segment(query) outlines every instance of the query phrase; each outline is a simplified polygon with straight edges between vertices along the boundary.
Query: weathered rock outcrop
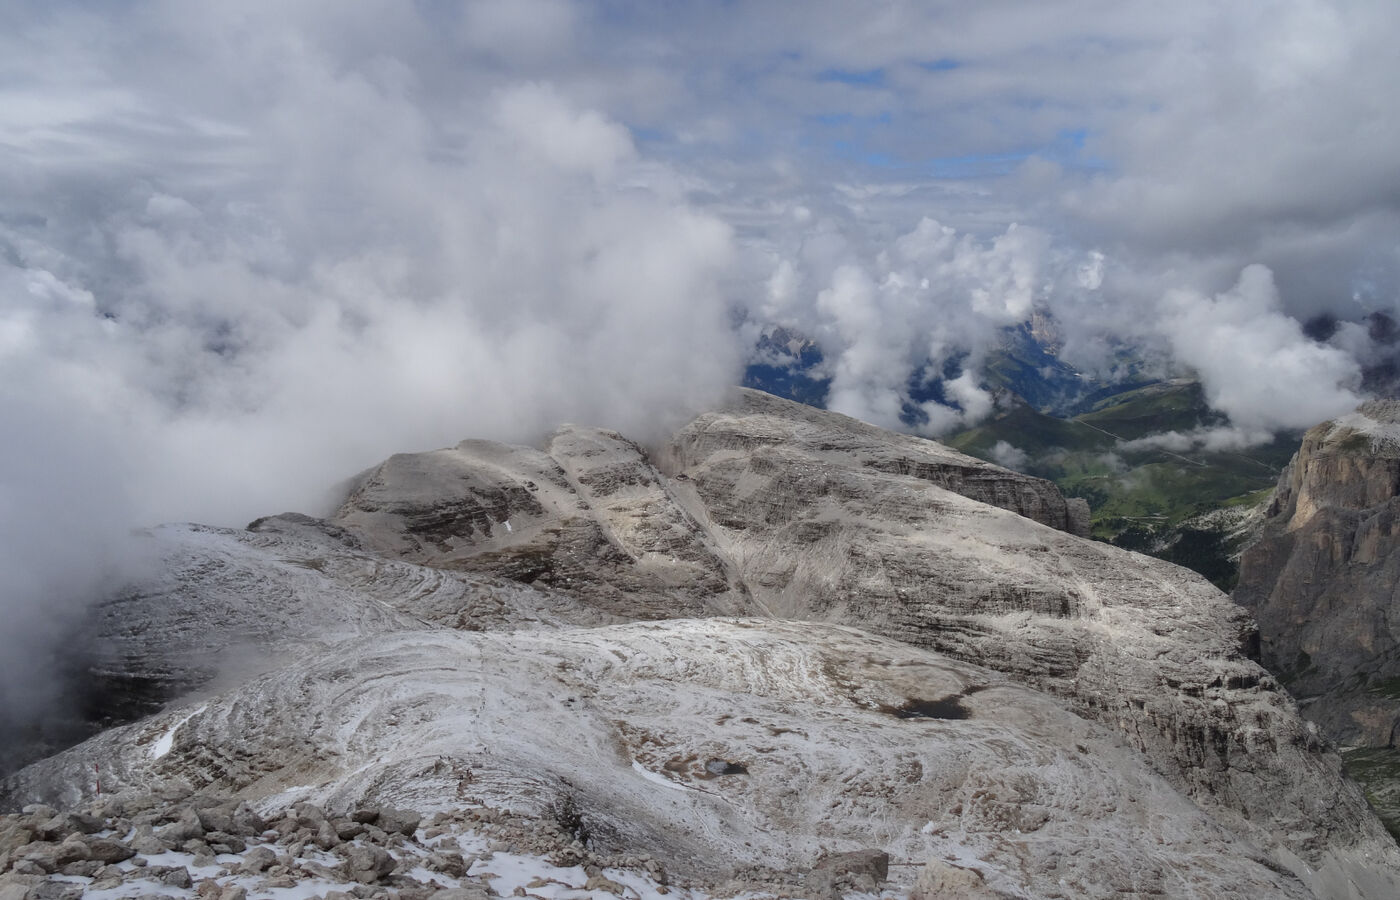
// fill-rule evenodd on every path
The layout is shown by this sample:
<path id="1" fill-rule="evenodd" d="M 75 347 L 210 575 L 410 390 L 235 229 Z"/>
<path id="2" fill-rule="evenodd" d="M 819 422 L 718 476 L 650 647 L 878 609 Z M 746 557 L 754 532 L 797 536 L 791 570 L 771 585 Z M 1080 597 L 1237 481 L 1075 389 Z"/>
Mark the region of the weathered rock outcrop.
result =
<path id="1" fill-rule="evenodd" d="M 991 671 L 852 629 L 812 623 L 709 619 L 514 634 L 408 633 L 354 640 L 314 655 L 202 706 L 119 729 L 19 774 L 10 787 L 58 804 L 81 800 L 64 773 L 100 765 L 111 791 L 156 785 L 245 798 L 268 810 L 307 800 L 328 811 L 403 804 L 430 814 L 469 805 L 502 808 L 532 818 L 567 822 L 597 855 L 647 854 L 678 876 L 714 885 L 737 875 L 771 888 L 807 868 L 824 851 L 879 846 L 898 860 L 955 859 L 973 866 L 986 886 L 1010 897 L 1209 896 L 1310 897 L 1308 888 L 1180 794 L 1110 729 L 1085 721 L 1060 702 Z"/>
<path id="2" fill-rule="evenodd" d="M 1244 654 L 1254 639 L 1253 622 L 1218 590 L 1190 570 L 1069 535 L 967 498 L 894 466 L 868 464 L 899 452 L 911 438 L 890 436 L 890 448 L 877 447 L 882 432 L 818 410 L 789 411 L 784 400 L 749 398 L 728 410 L 702 416 L 678 433 L 671 448 L 679 498 L 703 518 L 719 545 L 739 568 L 755 600 L 778 616 L 844 622 L 993 668 L 1070 700 L 1085 714 L 1115 727 L 1199 804 L 1270 843 L 1268 834 L 1290 834 L 1289 851 L 1308 857 L 1341 836 L 1334 826 L 1317 827 L 1338 813 L 1347 821 L 1368 823 L 1353 834 L 1366 845 L 1382 840 L 1358 790 L 1341 782 L 1338 757 L 1326 753 L 1271 676 Z M 1336 794 L 1299 788 L 1318 780 L 1338 786 Z M 858 436 L 860 450 L 848 449 L 847 428 Z"/>
<path id="3" fill-rule="evenodd" d="M 311 517 L 290 514 L 259 519 L 244 530 L 168 524 L 142 536 L 151 553 L 150 576 L 100 604 L 73 643 L 87 672 L 87 703 L 118 722 L 149 714 L 180 695 L 220 682 L 237 683 L 305 651 L 309 643 L 327 644 L 353 637 L 422 628 L 424 622 L 469 629 L 522 627 L 532 625 L 598 625 L 622 620 L 568 595 L 484 575 L 446 571 L 367 552 L 346 531 Z"/>
<path id="4" fill-rule="evenodd" d="M 750 612 L 747 596 L 690 516 L 672 500 L 668 487 L 638 446 L 612 431 L 565 426 L 550 439 L 545 451 L 484 441 L 465 441 L 453 448 L 426 453 L 397 455 L 361 477 L 333 520 L 376 551 L 441 568 L 494 574 L 533 585 L 566 589 L 605 612 L 637 619 Z"/>
<path id="5" fill-rule="evenodd" d="M 1260 539 L 1244 553 L 1235 600 L 1254 614 L 1259 624 L 1262 662 L 1281 677 L 1302 703 L 1303 711 L 1339 743 L 1369 746 L 1400 747 L 1400 402 L 1372 402 L 1350 415 L 1309 430 L 1299 451 L 1281 477 Z"/>
<path id="6" fill-rule="evenodd" d="M 683 461 L 723 452 L 747 453 L 773 447 L 784 448 L 840 465 L 893 475 L 909 476 L 986 504 L 1014 512 L 1058 530 L 1086 538 L 1089 533 L 1089 510 L 1086 500 L 1064 497 L 1052 482 L 1005 469 L 931 441 L 881 429 L 852 418 L 787 401 L 761 392 L 746 389 L 737 392 L 729 404 L 719 411 L 702 415 L 678 434 L 673 445 Z"/>
<path id="7" fill-rule="evenodd" d="M 199 627 L 201 596 L 214 599 L 202 647 L 220 647 L 268 608 L 271 622 L 294 631 L 303 651 L 217 697 L 104 735 L 11 777 L 0 790 L 11 799 L 83 800 L 94 764 L 112 785 L 170 782 L 279 804 L 307 798 L 329 805 L 510 805 L 521 815 L 573 822 L 601 846 L 646 849 L 707 880 L 731 870 L 791 871 L 821 852 L 878 848 L 904 859 L 950 862 L 928 880 L 952 885 L 973 864 L 979 890 L 1034 897 L 1182 894 L 1386 898 L 1400 894 L 1400 852 L 1276 681 L 1246 655 L 1256 635 L 1248 615 L 1200 577 L 1171 565 L 1076 537 L 1078 512 L 1053 487 L 919 440 L 746 391 L 648 452 L 610 431 L 566 426 L 539 449 L 470 441 L 445 451 L 397 456 L 361 477 L 331 522 L 288 516 L 259 521 L 247 535 L 191 529 L 189 561 L 173 567 L 181 591 L 141 590 L 155 634 L 128 638 L 132 647 Z"/>

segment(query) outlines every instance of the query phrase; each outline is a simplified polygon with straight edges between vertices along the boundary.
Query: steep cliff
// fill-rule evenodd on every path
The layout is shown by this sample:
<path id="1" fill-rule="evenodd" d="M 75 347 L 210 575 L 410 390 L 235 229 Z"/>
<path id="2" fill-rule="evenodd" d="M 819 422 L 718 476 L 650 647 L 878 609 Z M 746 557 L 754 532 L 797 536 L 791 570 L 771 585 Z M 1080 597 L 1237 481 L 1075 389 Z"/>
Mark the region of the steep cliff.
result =
<path id="1" fill-rule="evenodd" d="M 1254 614 L 1259 624 L 1261 659 L 1299 697 L 1305 715 L 1322 725 L 1332 738 L 1344 744 L 1395 747 L 1400 739 L 1400 402 L 1373 402 L 1350 415 L 1309 430 L 1299 452 L 1282 475 L 1259 540 L 1244 553 L 1235 600 Z"/>

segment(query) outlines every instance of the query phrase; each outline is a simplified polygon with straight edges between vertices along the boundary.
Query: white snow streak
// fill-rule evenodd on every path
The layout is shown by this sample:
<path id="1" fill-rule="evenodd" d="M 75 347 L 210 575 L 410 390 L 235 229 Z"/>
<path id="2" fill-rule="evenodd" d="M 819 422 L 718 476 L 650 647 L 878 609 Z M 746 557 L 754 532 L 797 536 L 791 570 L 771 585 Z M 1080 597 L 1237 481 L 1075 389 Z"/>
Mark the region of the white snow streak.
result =
<path id="1" fill-rule="evenodd" d="M 175 723 L 155 742 L 150 751 L 151 758 L 156 759 L 162 758 L 170 752 L 173 747 L 174 737 L 179 728 L 187 722 L 207 709 L 207 704 L 200 707 Z"/>

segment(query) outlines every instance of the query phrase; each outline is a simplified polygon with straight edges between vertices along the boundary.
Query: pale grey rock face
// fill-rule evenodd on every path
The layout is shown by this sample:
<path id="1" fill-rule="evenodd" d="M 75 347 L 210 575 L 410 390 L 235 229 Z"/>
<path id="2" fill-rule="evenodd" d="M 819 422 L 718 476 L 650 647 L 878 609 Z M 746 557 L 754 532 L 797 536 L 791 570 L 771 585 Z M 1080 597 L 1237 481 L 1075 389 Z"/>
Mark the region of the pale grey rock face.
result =
<path id="1" fill-rule="evenodd" d="M 146 714 L 189 691 L 242 681 L 306 651 L 309 645 L 326 645 L 356 636 L 422 628 L 425 623 L 469 630 L 530 626 L 595 625 L 621 621 L 567 594 L 536 589 L 514 581 L 423 566 L 366 552 L 346 531 L 307 516 L 287 515 L 259 519 L 245 531 L 194 525 L 168 525 L 146 532 L 152 575 L 120 591 L 98 606 L 84 630 L 72 639 L 90 673 L 91 701 L 118 719 Z"/>
<path id="2" fill-rule="evenodd" d="M 882 433 L 865 425 L 857 429 L 860 451 L 848 449 L 845 419 L 805 409 L 786 421 L 784 402 L 769 398 L 701 417 L 677 434 L 673 448 L 679 495 L 704 514 L 718 544 L 739 567 L 756 601 L 779 616 L 843 622 L 990 667 L 1067 699 L 1085 715 L 1116 728 L 1192 799 L 1267 846 L 1285 834 L 1284 847 L 1317 865 L 1329 845 L 1393 848 L 1356 787 L 1340 778 L 1340 763 L 1298 717 L 1292 702 L 1269 674 L 1242 653 L 1254 635 L 1249 616 L 1196 573 L 1157 560 L 1075 537 L 943 489 L 916 475 L 887 472 L 898 466 L 867 464 L 896 451 L 871 447 Z M 834 419 L 833 436 L 822 438 L 821 422 Z M 912 439 L 890 435 L 890 446 L 899 448 Z"/>
<path id="3" fill-rule="evenodd" d="M 1120 893 L 1309 898 L 1305 884 L 1272 868 L 1256 847 L 1226 830 L 1156 773 L 1114 731 L 1084 720 L 1061 702 L 984 669 L 852 629 L 814 623 L 708 619 L 510 634 L 408 633 L 353 640 L 272 673 L 194 711 L 181 710 L 111 732 L 19 775 L 22 789 L 66 803 L 64 770 L 100 759 L 112 788 L 184 781 L 217 794 L 238 793 L 269 809 L 306 799 L 327 810 L 395 802 L 427 813 L 476 800 L 545 818 L 568 802 L 596 853 L 623 850 L 665 859 L 668 871 L 716 884 L 738 870 L 779 872 L 809 867 L 821 852 L 880 846 L 896 860 L 973 859 L 986 885 L 1019 897 L 1102 897 Z M 727 774 L 714 773 L 711 760 L 727 761 Z M 172 729 L 171 750 L 154 755 Z"/>
<path id="4" fill-rule="evenodd" d="M 553 436 L 544 451 L 483 441 L 465 441 L 454 448 L 429 453 L 396 455 L 361 478 L 332 520 L 376 551 L 441 568 L 494 574 L 537 586 L 565 589 L 606 613 L 634 619 L 749 612 L 749 602 L 692 518 L 674 502 L 664 481 L 637 446 L 614 432 L 566 426 Z"/>
<path id="5" fill-rule="evenodd" d="M 649 452 L 607 430 L 565 426 L 539 450 L 470 440 L 448 450 L 396 456 L 362 476 L 330 522 L 287 515 L 257 522 L 249 533 L 177 528 L 170 590 L 145 590 L 141 613 L 153 631 L 125 638 L 160 661 L 159 633 L 217 650 L 252 627 L 256 641 L 299 650 L 237 688 L 102 736 L 9 778 L 0 792 L 12 799 L 78 800 L 94 764 L 113 785 L 185 784 L 284 806 L 302 798 L 345 810 L 367 804 L 427 811 L 481 799 L 543 817 L 566 802 L 590 819 L 597 841 L 649 851 L 709 880 L 725 869 L 808 867 L 819 852 L 879 848 L 899 859 L 948 861 L 925 881 L 953 884 L 973 865 L 977 890 L 1019 896 L 1108 896 L 1125 893 L 1376 898 L 1400 896 L 1400 852 L 1278 684 L 1243 652 L 1255 636 L 1250 616 L 1193 572 L 1073 536 L 1079 512 L 1050 486 L 926 442 L 746 391 Z"/>
<path id="6" fill-rule="evenodd" d="M 1048 526 L 1087 538 L 1089 531 L 1089 510 L 1086 500 L 1065 498 L 1052 483 L 988 463 L 928 440 L 887 431 L 841 415 L 804 406 L 754 390 L 740 389 L 722 410 L 700 416 L 676 435 L 671 446 L 682 463 L 726 451 L 746 453 L 769 447 L 779 447 L 848 467 L 916 478 L 977 501 L 1018 513 Z"/>
<path id="7" fill-rule="evenodd" d="M 1261 537 L 1243 555 L 1240 581 L 1232 596 L 1259 621 L 1262 659 L 1304 701 L 1304 714 L 1319 723 L 1334 740 L 1353 745 L 1400 748 L 1400 617 L 1400 503 L 1400 403 L 1369 403 L 1353 414 L 1312 428 L 1278 484 Z"/>

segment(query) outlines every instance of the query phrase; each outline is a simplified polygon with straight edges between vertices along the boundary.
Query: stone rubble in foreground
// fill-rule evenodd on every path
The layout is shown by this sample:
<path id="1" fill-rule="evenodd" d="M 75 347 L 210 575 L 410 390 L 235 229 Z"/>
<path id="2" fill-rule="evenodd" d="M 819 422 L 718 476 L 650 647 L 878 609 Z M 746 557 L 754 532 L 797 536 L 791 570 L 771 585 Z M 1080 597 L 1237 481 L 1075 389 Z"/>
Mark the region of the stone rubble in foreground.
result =
<path id="1" fill-rule="evenodd" d="M 757 892 L 738 879 L 709 890 L 671 879 L 661 864 L 649 856 L 600 857 L 556 826 L 481 805 L 431 816 L 389 808 L 357 808 L 336 816 L 305 801 L 265 819 L 246 802 L 198 795 L 176 800 L 130 794 L 100 800 L 83 811 L 64 813 L 39 803 L 0 818 L 0 898 L 7 900 L 115 900 L 128 897 L 215 900 L 322 897 L 326 900 L 484 900 L 491 897 L 573 898 L 651 900 L 706 900 L 711 897 L 894 897 L 894 891 L 881 889 L 889 870 L 889 855 L 874 849 L 819 858 L 811 872 L 793 875 L 790 884 Z M 948 878 L 941 866 L 929 877 Z"/>

